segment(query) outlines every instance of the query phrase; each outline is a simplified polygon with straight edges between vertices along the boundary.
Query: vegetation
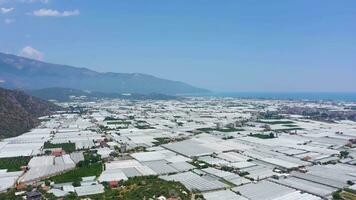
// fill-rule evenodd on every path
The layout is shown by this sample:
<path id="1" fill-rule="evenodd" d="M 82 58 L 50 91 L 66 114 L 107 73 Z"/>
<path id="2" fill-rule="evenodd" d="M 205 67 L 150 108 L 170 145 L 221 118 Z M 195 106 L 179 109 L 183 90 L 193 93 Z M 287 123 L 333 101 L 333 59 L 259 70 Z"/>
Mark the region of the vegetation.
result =
<path id="1" fill-rule="evenodd" d="M 4 138 L 17 136 L 23 133 L 28 131 L 32 128 L 36 127 L 40 122 L 36 117 L 44 116 L 49 114 L 53 111 L 60 109 L 60 107 L 55 105 L 51 103 L 28 95 L 18 90 L 9 90 L 0 88 L 0 139 Z"/>
<path id="2" fill-rule="evenodd" d="M 356 190 L 355 190 L 348 188 L 344 188 L 344 191 L 348 192 L 352 194 L 356 194 Z"/>
<path id="3" fill-rule="evenodd" d="M 226 136 L 221 139 L 225 140 L 234 139 L 234 136 Z"/>
<path id="4" fill-rule="evenodd" d="M 130 178 L 127 181 L 123 182 L 123 186 L 125 186 L 125 189 L 119 191 L 121 198 L 118 198 L 124 200 L 139 199 L 148 199 L 154 197 L 164 196 L 167 197 L 174 197 L 178 198 L 182 200 L 191 200 L 191 195 L 189 191 L 185 186 L 180 183 L 172 181 L 167 181 L 160 179 L 156 176 L 147 176 L 145 177 L 136 177 Z"/>
<path id="5" fill-rule="evenodd" d="M 332 193 L 333 200 L 341 200 L 342 199 L 341 195 L 341 191 L 343 190 L 339 190 L 337 191 Z"/>
<path id="6" fill-rule="evenodd" d="M 343 190 L 339 190 L 332 193 L 333 200 L 349 200 L 349 199 L 351 200 L 356 199 L 356 191 L 349 188 L 344 188 Z"/>
<path id="7" fill-rule="evenodd" d="M 157 146 L 162 144 L 166 144 L 170 142 L 171 142 L 171 138 L 167 137 L 161 137 L 159 138 L 153 138 L 157 141 L 152 142 Z"/>
<path id="8" fill-rule="evenodd" d="M 294 123 L 293 121 L 285 120 L 279 120 L 267 121 L 263 121 L 260 120 L 256 122 L 263 123 L 264 123 L 272 125 L 282 124 L 283 125 L 290 124 L 294 124 Z"/>
<path id="9" fill-rule="evenodd" d="M 132 123 L 129 121 L 107 121 L 107 124 L 110 125 L 129 125 Z"/>
<path id="10" fill-rule="evenodd" d="M 222 165 L 221 170 L 231 172 L 232 172 L 236 169 L 234 167 L 226 166 L 227 165 L 223 166 Z"/>
<path id="11" fill-rule="evenodd" d="M 262 139 L 268 139 L 275 138 L 275 134 L 274 133 L 266 134 L 255 133 L 255 134 L 250 133 L 249 136 L 254 137 L 256 137 Z"/>
<path id="12" fill-rule="evenodd" d="M 16 196 L 15 194 L 16 190 L 14 188 L 7 191 L 8 192 L 0 193 L 0 199 L 3 200 L 22 200 L 24 199 L 20 196 Z"/>
<path id="13" fill-rule="evenodd" d="M 349 152 L 345 150 L 344 151 L 340 151 L 340 158 L 346 158 L 349 154 Z"/>
<path id="14" fill-rule="evenodd" d="M 294 127 L 296 128 L 290 127 L 292 128 L 279 129 L 274 131 L 283 132 L 288 132 L 296 130 L 303 130 L 305 129 L 298 127 Z"/>
<path id="15" fill-rule="evenodd" d="M 127 150 L 126 153 L 130 153 L 141 152 L 146 152 L 146 150 L 147 152 L 146 147 L 141 146 L 137 146 L 137 147 L 130 149 Z"/>
<path id="16" fill-rule="evenodd" d="M 134 177 L 130 178 L 126 181 L 120 181 L 119 186 L 123 186 L 116 189 L 109 188 L 107 184 L 103 184 L 105 187 L 105 192 L 101 194 L 92 195 L 85 197 L 79 197 L 74 193 L 66 196 L 63 200 L 78 200 L 82 198 L 89 198 L 95 200 L 109 200 L 113 199 L 122 200 L 127 200 L 155 199 L 160 196 L 170 197 L 174 197 L 178 199 L 185 200 L 190 200 L 192 194 L 185 186 L 180 183 L 172 181 L 166 181 L 161 179 L 156 176 L 145 176 L 141 177 Z"/>
<path id="17" fill-rule="evenodd" d="M 135 125 L 135 128 L 140 129 L 155 129 L 155 128 L 149 125 Z"/>
<path id="18" fill-rule="evenodd" d="M 164 137 L 160 137 L 159 138 L 155 138 L 153 139 L 158 140 L 153 142 L 156 146 L 169 143 L 175 141 L 175 142 L 182 141 L 186 139 L 185 137 L 174 138 Z"/>
<path id="19" fill-rule="evenodd" d="M 197 168 L 200 169 L 209 168 L 207 167 L 212 167 L 211 165 L 203 161 L 198 160 L 195 158 L 190 162 L 188 162 Z"/>
<path id="20" fill-rule="evenodd" d="M 28 157 L 14 157 L 10 158 L 0 158 L 0 169 L 6 169 L 11 172 L 12 171 L 19 171 L 21 166 L 26 166 L 30 160 L 32 158 Z"/>
<path id="21" fill-rule="evenodd" d="M 267 112 L 259 113 L 259 118 L 266 119 L 273 119 L 278 120 L 284 118 L 276 112 L 272 112 L 268 111 Z"/>
<path id="22" fill-rule="evenodd" d="M 66 143 L 53 144 L 49 142 L 45 142 L 43 147 L 44 149 L 57 148 L 62 148 L 65 152 L 70 153 L 75 151 L 76 150 L 75 145 L 75 143 L 70 143 L 72 142 Z"/>
<path id="23" fill-rule="evenodd" d="M 95 164 L 85 165 L 81 167 L 78 167 L 74 169 L 55 176 L 49 178 L 49 180 L 53 181 L 56 183 L 75 182 L 81 181 L 82 176 L 83 177 L 90 176 L 99 176 L 102 172 L 103 168 L 102 167 L 102 163 L 93 163 Z"/>
<path id="24" fill-rule="evenodd" d="M 239 173 L 240 176 L 245 176 L 249 175 L 249 172 L 244 171 L 242 171 L 240 172 Z"/>
<path id="25" fill-rule="evenodd" d="M 244 129 L 238 128 L 220 128 L 222 129 L 214 128 L 200 128 L 196 130 L 198 130 L 204 132 L 218 131 L 223 132 L 233 132 L 244 131 Z"/>
<path id="26" fill-rule="evenodd" d="M 114 117 L 108 116 L 104 118 L 104 121 L 108 121 L 119 120 L 119 119 Z"/>
<path id="27" fill-rule="evenodd" d="M 293 127 L 298 127 L 298 125 L 292 124 L 285 124 L 283 126 L 288 127 L 295 128 Z"/>

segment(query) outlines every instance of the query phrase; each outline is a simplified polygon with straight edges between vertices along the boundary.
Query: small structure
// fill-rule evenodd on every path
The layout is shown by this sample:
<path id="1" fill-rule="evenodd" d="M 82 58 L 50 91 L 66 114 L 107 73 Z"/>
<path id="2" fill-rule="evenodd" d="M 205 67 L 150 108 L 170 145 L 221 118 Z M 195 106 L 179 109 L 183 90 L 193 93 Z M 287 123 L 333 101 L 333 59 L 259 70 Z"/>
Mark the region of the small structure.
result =
<path id="1" fill-rule="evenodd" d="M 22 183 L 18 183 L 17 185 L 16 183 L 16 190 L 22 190 L 26 189 L 27 185 L 26 187 L 26 184 Z"/>
<path id="2" fill-rule="evenodd" d="M 117 188 L 119 184 L 118 185 L 118 181 L 110 181 L 109 184 L 110 188 Z"/>
<path id="3" fill-rule="evenodd" d="M 54 148 L 50 151 L 52 151 L 52 155 L 57 157 L 60 156 L 64 155 L 65 153 L 64 149 L 63 151 L 62 148 Z"/>
<path id="4" fill-rule="evenodd" d="M 41 193 L 37 191 L 30 191 L 32 192 L 27 192 L 26 194 L 27 200 L 40 200 L 41 198 Z"/>
<path id="5" fill-rule="evenodd" d="M 167 200 L 166 197 L 162 196 L 161 196 L 156 199 L 158 200 Z"/>

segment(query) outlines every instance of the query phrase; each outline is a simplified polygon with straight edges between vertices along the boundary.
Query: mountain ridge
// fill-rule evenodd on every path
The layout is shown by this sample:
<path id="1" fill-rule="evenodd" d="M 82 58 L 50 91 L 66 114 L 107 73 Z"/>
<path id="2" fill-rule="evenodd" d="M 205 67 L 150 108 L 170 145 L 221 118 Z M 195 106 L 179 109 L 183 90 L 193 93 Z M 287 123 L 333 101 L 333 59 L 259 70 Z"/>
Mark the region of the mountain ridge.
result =
<path id="1" fill-rule="evenodd" d="M 209 92 L 208 90 L 195 87 L 179 81 L 174 81 L 160 78 L 150 75 L 139 73 L 126 73 L 104 72 L 99 72 L 83 67 L 80 68 L 67 65 L 53 64 L 41 61 L 34 60 L 9 54 L 0 53 L 0 69 L 2 73 L 0 75 L 0 80 L 3 80 L 2 86 L 9 88 L 32 89 L 40 89 L 52 87 L 57 87 L 78 89 L 112 93 L 139 93 L 146 94 L 151 93 L 174 94 L 190 94 L 205 93 Z"/>

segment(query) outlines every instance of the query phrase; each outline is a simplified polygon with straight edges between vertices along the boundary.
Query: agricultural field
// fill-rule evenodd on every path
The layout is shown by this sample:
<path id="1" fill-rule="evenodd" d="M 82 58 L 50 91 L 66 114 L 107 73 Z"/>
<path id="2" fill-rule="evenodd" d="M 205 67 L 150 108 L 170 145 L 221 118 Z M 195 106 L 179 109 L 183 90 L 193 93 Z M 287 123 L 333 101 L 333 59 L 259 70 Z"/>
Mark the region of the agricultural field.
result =
<path id="1" fill-rule="evenodd" d="M 118 185 L 124 186 L 117 189 L 111 189 L 107 187 L 105 193 L 96 195 L 89 196 L 89 198 L 97 200 L 106 199 L 131 200 L 134 199 L 154 199 L 160 196 L 170 197 L 174 197 L 178 199 L 185 200 L 191 200 L 191 193 L 185 186 L 178 182 L 162 180 L 156 176 L 145 176 L 143 177 L 138 177 L 130 178 L 126 181 L 121 181 Z"/>
<path id="2" fill-rule="evenodd" d="M 43 148 L 46 149 L 57 148 L 61 148 L 68 153 L 74 152 L 75 150 L 75 143 L 64 143 L 54 144 L 49 142 L 45 142 Z"/>
<path id="3" fill-rule="evenodd" d="M 54 176 L 48 179 L 56 183 L 75 182 L 80 182 L 82 177 L 91 176 L 99 176 L 103 170 L 102 163 L 94 163 L 96 164 L 85 165 L 81 167 L 78 167 L 74 169 L 55 176 Z"/>
<path id="4" fill-rule="evenodd" d="M 0 158 L 0 169 L 6 169 L 10 172 L 15 171 L 19 171 L 21 166 L 26 166 L 30 160 L 32 158 L 30 157 L 14 157 L 10 158 Z"/>

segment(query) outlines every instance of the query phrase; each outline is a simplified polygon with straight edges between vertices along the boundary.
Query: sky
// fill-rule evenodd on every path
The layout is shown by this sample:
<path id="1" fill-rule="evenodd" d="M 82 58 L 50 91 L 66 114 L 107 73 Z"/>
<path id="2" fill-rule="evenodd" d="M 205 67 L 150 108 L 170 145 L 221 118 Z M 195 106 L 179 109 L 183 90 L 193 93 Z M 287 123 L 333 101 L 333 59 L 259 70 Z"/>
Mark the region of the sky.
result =
<path id="1" fill-rule="evenodd" d="M 251 0 L 247 1 L 239 0 L 0 0 L 0 52 L 9 53 L 54 63 L 83 67 L 103 72 L 144 73 L 167 79 L 181 81 L 200 87 L 222 92 L 356 92 L 356 1 L 352 0 L 275 0 L 265 1 Z"/>

